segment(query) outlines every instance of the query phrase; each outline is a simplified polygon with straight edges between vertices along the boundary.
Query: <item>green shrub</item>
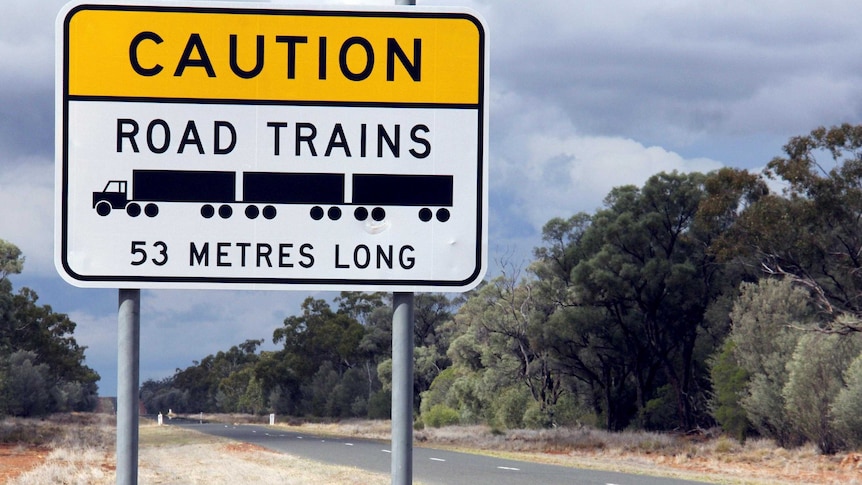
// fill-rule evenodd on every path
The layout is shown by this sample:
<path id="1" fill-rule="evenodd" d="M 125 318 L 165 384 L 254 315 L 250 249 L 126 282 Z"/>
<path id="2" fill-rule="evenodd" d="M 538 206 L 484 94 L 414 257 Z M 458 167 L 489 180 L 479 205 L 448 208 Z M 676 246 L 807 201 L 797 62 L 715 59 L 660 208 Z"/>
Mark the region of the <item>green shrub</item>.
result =
<path id="1" fill-rule="evenodd" d="M 845 386 L 839 393 L 832 405 L 831 414 L 836 430 L 845 442 L 849 445 L 857 448 L 862 446 L 862 355 L 856 357 L 844 374 Z"/>
<path id="2" fill-rule="evenodd" d="M 12 354 L 9 358 L 9 366 L 5 384 L 6 410 L 10 415 L 26 417 L 46 415 L 50 409 L 50 396 L 48 383 L 50 379 L 50 368 L 45 364 L 36 364 L 37 358 L 35 352 L 19 351 Z"/>
<path id="3" fill-rule="evenodd" d="M 749 378 L 748 372 L 737 364 L 733 354 L 736 344 L 729 338 L 723 345 L 718 353 L 711 358 L 709 362 L 713 393 L 710 400 L 710 407 L 712 415 L 725 432 L 742 443 L 752 426 L 740 401 L 745 394 Z"/>
<path id="4" fill-rule="evenodd" d="M 805 290 L 794 286 L 790 279 L 763 279 L 756 283 L 743 283 L 740 287 L 740 294 L 733 306 L 730 316 L 732 323 L 730 338 L 735 346 L 733 350 L 734 360 L 751 376 L 744 396 L 740 399 L 740 403 L 753 427 L 763 436 L 775 439 L 781 447 L 789 447 L 801 444 L 804 440 L 794 420 L 788 415 L 783 389 L 788 380 L 788 364 L 791 360 L 798 341 L 805 332 L 798 329 L 813 326 L 816 319 L 816 310 Z"/>
<path id="5" fill-rule="evenodd" d="M 372 394 L 368 401 L 367 410 L 369 420 L 370 419 L 390 419 L 391 413 L 391 390 L 381 390 Z"/>
<path id="6" fill-rule="evenodd" d="M 788 379 L 783 391 L 787 412 L 800 432 L 810 441 L 816 444 L 822 453 L 831 454 L 840 450 L 842 445 L 840 436 L 833 424 L 828 411 L 837 397 L 844 387 L 844 376 L 851 363 L 859 355 L 861 342 L 858 335 L 847 335 L 808 333 L 800 339 L 792 359 L 787 366 L 789 373 Z"/>
<path id="7" fill-rule="evenodd" d="M 572 392 L 566 392 L 559 397 L 556 404 L 552 407 L 553 424 L 564 427 L 569 426 L 586 425 L 595 426 L 597 421 L 595 415 L 578 401 L 577 397 Z"/>
<path id="8" fill-rule="evenodd" d="M 458 424 L 460 421 L 459 412 L 443 404 L 439 404 L 430 408 L 427 412 L 422 414 L 422 420 L 425 425 L 429 427 L 436 428 Z"/>
<path id="9" fill-rule="evenodd" d="M 450 388 L 458 377 L 457 370 L 455 367 L 449 367 L 440 372 L 430 385 L 428 390 L 421 393 L 421 399 L 420 410 L 423 414 L 429 410 L 434 406 L 446 402 Z"/>
<path id="10" fill-rule="evenodd" d="M 673 429 L 677 424 L 676 395 L 673 389 L 670 385 L 665 385 L 657 389 L 655 397 L 649 400 L 641 411 L 640 421 L 643 427 L 649 430 L 662 430 Z"/>
<path id="11" fill-rule="evenodd" d="M 524 419 L 525 409 L 531 399 L 529 393 L 524 389 L 520 387 L 507 388 L 494 403 L 495 411 L 494 415 L 495 419 L 495 424 L 501 427 L 511 429 L 521 429 L 524 425 Z"/>
<path id="12" fill-rule="evenodd" d="M 554 423 L 550 413 L 546 409 L 542 409 L 541 403 L 531 399 L 523 415 L 523 422 L 525 427 L 531 429 L 543 429 L 552 427 Z"/>

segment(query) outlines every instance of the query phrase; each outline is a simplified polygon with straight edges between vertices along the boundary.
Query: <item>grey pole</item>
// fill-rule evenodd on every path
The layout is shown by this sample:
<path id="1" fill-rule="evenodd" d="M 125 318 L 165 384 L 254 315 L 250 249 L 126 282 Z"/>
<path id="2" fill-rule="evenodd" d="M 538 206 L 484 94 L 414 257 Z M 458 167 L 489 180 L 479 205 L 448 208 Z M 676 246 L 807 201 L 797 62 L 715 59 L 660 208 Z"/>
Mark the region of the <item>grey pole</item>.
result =
<path id="1" fill-rule="evenodd" d="M 413 324 L 414 312 L 414 292 L 394 292 L 393 297 L 392 364 L 392 442 L 391 469 L 392 485 L 412 485 L 413 419 L 413 372 L 414 338 Z"/>
<path id="2" fill-rule="evenodd" d="M 140 332 L 140 289 L 119 289 L 118 308 L 118 373 L 116 463 L 116 485 L 137 485 L 138 471 L 139 418 L 138 399 Z"/>

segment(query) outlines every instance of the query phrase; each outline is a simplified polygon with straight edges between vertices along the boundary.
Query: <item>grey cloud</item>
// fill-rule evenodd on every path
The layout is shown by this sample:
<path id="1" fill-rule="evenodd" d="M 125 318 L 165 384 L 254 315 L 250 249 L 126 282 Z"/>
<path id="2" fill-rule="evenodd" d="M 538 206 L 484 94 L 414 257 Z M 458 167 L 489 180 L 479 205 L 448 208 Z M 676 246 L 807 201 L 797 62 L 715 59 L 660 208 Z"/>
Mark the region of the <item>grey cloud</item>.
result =
<path id="1" fill-rule="evenodd" d="M 54 134 L 54 101 L 52 92 L 40 91 L 15 95 L 10 95 L 6 92 L 0 93 L 0 155 L 0 169 L 21 157 L 28 156 L 37 156 L 47 158 L 53 158 Z"/>
<path id="2" fill-rule="evenodd" d="M 713 169 L 719 160 L 732 165 L 762 166 L 789 136 L 806 132 L 818 124 L 862 121 L 859 60 L 862 56 L 862 19 L 854 2 L 824 0 L 816 2 L 757 1 L 645 2 L 639 0 L 598 2 L 495 0 L 420 0 L 418 4 L 473 7 L 488 20 L 491 46 L 490 200 L 489 275 L 505 260 L 520 265 L 540 241 L 540 226 L 551 217 L 596 209 L 609 188 L 624 183 L 640 183 L 656 170 Z M 34 255 L 28 270 L 16 277 L 16 284 L 29 284 L 36 275 L 52 281 L 40 295 L 60 311 L 87 308 L 83 325 L 115 326 L 115 294 L 107 290 L 72 290 L 54 274 L 49 254 L 51 235 L 50 224 L 31 224 L 35 218 L 49 218 L 54 109 L 53 20 L 65 0 L 7 0 L 0 20 L 0 167 L 10 188 L 21 173 L 32 179 L 33 190 L 25 186 L 12 202 L 44 193 L 32 211 L 0 219 L 5 226 L 18 226 L 0 237 L 14 237 Z M 303 293 L 248 292 L 147 292 L 143 296 L 147 316 L 143 323 L 142 376 L 160 378 L 214 351 L 223 350 L 248 338 L 268 338 L 284 316 L 297 313 Z M 112 353 L 94 353 L 108 393 L 115 382 Z M 113 337 L 101 338 L 81 328 L 82 345 L 111 345 Z M 35 159 L 44 160 L 41 170 L 9 170 Z M 328 4 L 345 4 L 346 0 L 329 0 Z M 373 0 L 352 3 L 381 4 Z M 36 254 L 45 261 L 37 266 Z"/>
<path id="3" fill-rule="evenodd" d="M 578 130 L 601 135 L 617 134 L 664 143 L 683 145 L 698 137 L 741 131 L 737 123 L 749 117 L 764 121 L 755 126 L 747 122 L 745 129 L 770 133 L 804 130 L 829 119 L 860 118 L 856 105 L 833 104 L 801 87 L 812 72 L 839 81 L 858 84 L 857 60 L 862 52 L 862 23 L 846 4 L 827 3 L 821 8 L 799 8 L 775 3 L 697 3 L 665 8 L 642 2 L 608 2 L 601 6 L 555 2 L 534 6 L 530 15 L 518 15 L 524 4 L 507 2 L 490 5 L 490 14 L 494 19 L 496 48 L 492 48 L 492 84 L 501 89 L 514 91 L 565 111 Z M 807 96 L 810 109 L 787 116 L 801 96 Z M 771 90 L 783 93 L 783 98 L 763 96 Z"/>

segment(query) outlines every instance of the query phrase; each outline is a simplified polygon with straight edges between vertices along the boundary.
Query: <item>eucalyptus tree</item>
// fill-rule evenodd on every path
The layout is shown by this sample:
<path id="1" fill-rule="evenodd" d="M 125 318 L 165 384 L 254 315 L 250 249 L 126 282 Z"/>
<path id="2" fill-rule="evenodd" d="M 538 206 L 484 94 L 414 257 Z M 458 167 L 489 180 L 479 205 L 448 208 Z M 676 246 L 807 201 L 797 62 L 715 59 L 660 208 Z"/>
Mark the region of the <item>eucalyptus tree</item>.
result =
<path id="1" fill-rule="evenodd" d="M 2 239 L 0 239 L 0 281 L 5 280 L 9 274 L 19 274 L 23 269 L 24 258 L 20 249 L 12 243 Z"/>
<path id="2" fill-rule="evenodd" d="M 533 284 L 535 295 L 553 305 L 544 329 L 549 336 L 548 341 L 557 369 L 570 380 L 567 386 L 573 394 L 582 395 L 581 399 L 606 429 L 620 429 L 626 426 L 635 410 L 634 401 L 632 356 L 637 354 L 637 349 L 628 348 L 619 327 L 610 323 L 602 309 L 578 301 L 573 271 L 576 266 L 599 250 L 590 244 L 598 239 L 585 238 L 593 218 L 584 212 L 565 218 L 553 218 L 543 226 L 543 245 L 534 250 L 535 260 L 529 268 L 536 278 Z"/>
<path id="3" fill-rule="evenodd" d="M 835 317 L 840 314 L 855 315 L 857 319 L 842 318 L 841 323 L 832 326 L 831 331 L 845 332 L 862 330 L 862 210 L 862 125 L 846 125 L 816 128 L 807 135 L 792 137 L 783 148 L 784 155 L 773 159 L 767 166 L 766 174 L 785 183 L 784 193 L 764 197 L 747 209 L 734 228 L 725 235 L 725 244 L 735 248 L 738 253 L 754 251 L 755 260 L 766 272 L 787 276 L 809 289 L 823 311 Z"/>
<path id="4" fill-rule="evenodd" d="M 707 418 L 706 393 L 708 386 L 705 358 L 716 349 L 725 329 L 712 327 L 726 325 L 706 318 L 708 307 L 734 285 L 709 249 L 717 236 L 719 215 L 728 211 L 715 211 L 707 217 L 702 217 L 701 204 L 711 199 L 706 189 L 707 181 L 719 174 L 675 173 L 654 174 L 643 187 L 625 186 L 613 189 L 605 200 L 605 207 L 592 216 L 589 226 L 576 240 L 579 251 L 577 264 L 572 268 L 568 307 L 580 309 L 568 311 L 572 328 L 566 341 L 571 343 L 569 350 L 561 348 L 560 358 L 574 366 L 572 374 L 589 377 L 588 369 L 594 371 L 590 381 L 604 388 L 608 416 L 612 415 L 611 401 L 625 395 L 622 389 L 610 389 L 611 383 L 631 382 L 641 425 L 691 429 Z M 607 423 L 611 427 L 624 426 L 625 419 L 618 418 Z M 729 207 L 738 202 L 738 197 L 718 206 Z M 674 423 L 666 422 L 662 414 L 675 416 Z"/>
<path id="5" fill-rule="evenodd" d="M 84 364 L 86 347 L 79 345 L 74 337 L 77 324 L 65 314 L 54 312 L 50 305 L 39 304 L 36 292 L 29 288 L 24 287 L 15 292 L 8 276 L 20 273 L 23 269 L 24 258 L 20 250 L 13 244 L 0 239 L 0 394 L 6 394 L 5 398 L 0 398 L 13 414 L 23 410 L 43 412 L 78 410 L 91 410 L 96 404 L 98 373 Z M 42 405 L 15 407 L 16 401 L 30 398 L 22 390 L 9 390 L 23 383 L 39 395 L 43 392 L 50 394 L 50 399 Z"/>
<path id="6" fill-rule="evenodd" d="M 302 314 L 287 317 L 284 321 L 283 326 L 274 330 L 272 339 L 275 344 L 283 344 L 282 357 L 289 362 L 289 366 L 301 377 L 311 377 L 326 360 L 332 364 L 338 375 L 342 375 L 346 370 L 356 365 L 359 359 L 358 346 L 366 330 L 356 320 L 346 313 L 334 311 L 326 301 L 309 297 L 302 304 Z"/>
<path id="7" fill-rule="evenodd" d="M 473 419 L 490 420 L 503 403 L 499 399 L 512 387 L 524 389 L 537 407 L 536 421 L 546 425 L 554 424 L 555 405 L 565 391 L 560 370 L 556 365 L 552 353 L 552 340 L 554 336 L 546 331 L 545 324 L 553 307 L 548 301 L 537 298 L 534 292 L 535 279 L 521 278 L 516 270 L 495 278 L 474 291 L 454 316 L 454 322 L 461 330 L 453 340 L 448 352 L 456 367 L 454 372 L 447 374 L 446 378 L 457 377 L 449 392 L 458 393 L 462 413 Z"/>

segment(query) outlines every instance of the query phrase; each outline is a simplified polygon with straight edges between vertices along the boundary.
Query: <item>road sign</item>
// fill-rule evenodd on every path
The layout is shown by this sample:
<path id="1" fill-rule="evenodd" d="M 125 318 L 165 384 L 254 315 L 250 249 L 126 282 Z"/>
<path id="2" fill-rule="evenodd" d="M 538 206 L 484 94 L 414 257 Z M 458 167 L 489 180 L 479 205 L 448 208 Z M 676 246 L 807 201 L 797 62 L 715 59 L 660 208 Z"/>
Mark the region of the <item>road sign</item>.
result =
<path id="1" fill-rule="evenodd" d="M 479 283 L 487 267 L 487 194 L 488 46 L 484 22 L 469 10 L 408 7 L 341 9 L 295 9 L 269 5 L 192 2 L 159 4 L 82 2 L 66 5 L 57 20 L 56 266 L 67 282 L 86 287 L 302 289 L 421 291 L 464 291 Z"/>

